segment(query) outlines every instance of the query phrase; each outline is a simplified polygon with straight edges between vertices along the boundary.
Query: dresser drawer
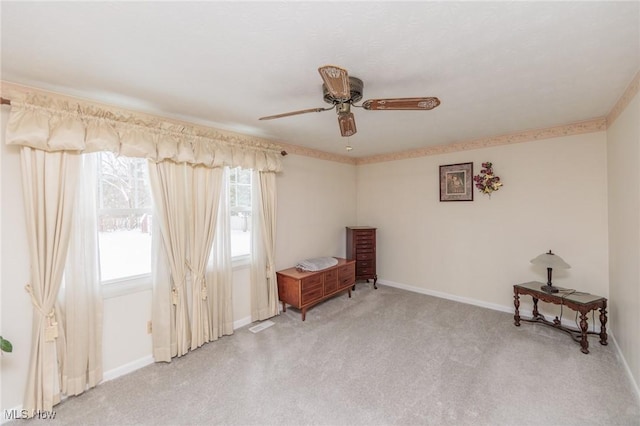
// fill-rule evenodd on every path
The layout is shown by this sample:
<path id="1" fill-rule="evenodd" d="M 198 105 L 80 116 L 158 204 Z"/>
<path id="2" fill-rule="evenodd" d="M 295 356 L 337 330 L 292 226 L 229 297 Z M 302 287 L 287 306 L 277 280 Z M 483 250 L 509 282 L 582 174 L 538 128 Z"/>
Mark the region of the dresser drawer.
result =
<path id="1" fill-rule="evenodd" d="M 366 230 L 359 230 L 355 232 L 354 233 L 355 240 L 356 239 L 373 238 L 374 234 L 375 236 L 375 231 L 373 230 L 368 229 Z"/>
<path id="2" fill-rule="evenodd" d="M 362 260 L 357 262 L 356 267 L 357 269 L 362 268 L 371 268 L 375 269 L 375 260 Z"/>
<path id="3" fill-rule="evenodd" d="M 375 260 L 375 253 L 373 252 L 366 252 L 362 253 L 358 252 L 356 255 L 356 259 L 357 261 L 366 260 Z"/>
<path id="4" fill-rule="evenodd" d="M 305 278 L 301 281 L 301 290 L 303 294 L 308 291 L 311 291 L 318 287 L 322 288 L 323 279 L 321 274 L 316 274 L 309 277 Z"/>
<path id="5" fill-rule="evenodd" d="M 356 244 L 356 250 L 360 251 L 361 250 L 372 250 L 376 247 L 374 243 L 373 245 L 373 242 L 364 242 Z"/>
<path id="6" fill-rule="evenodd" d="M 357 253 L 370 253 L 375 251 L 375 246 L 371 245 L 364 245 L 360 246 L 357 246 L 356 249 Z"/>
<path id="7" fill-rule="evenodd" d="M 338 282 L 340 288 L 346 287 L 352 285 L 355 281 L 355 265 L 353 262 L 352 264 L 346 265 L 338 269 L 338 278 L 339 284 Z"/>
<path id="8" fill-rule="evenodd" d="M 324 294 L 326 295 L 332 293 L 336 291 L 338 287 L 338 273 L 337 269 L 332 269 L 324 273 Z"/>
<path id="9" fill-rule="evenodd" d="M 313 288 L 302 292 L 301 299 L 301 304 L 304 305 L 315 300 L 322 298 L 324 294 L 324 291 L 322 285 Z"/>
<path id="10" fill-rule="evenodd" d="M 372 268 L 357 268 L 356 271 L 356 276 L 360 277 L 373 276 L 375 275 L 375 270 Z"/>

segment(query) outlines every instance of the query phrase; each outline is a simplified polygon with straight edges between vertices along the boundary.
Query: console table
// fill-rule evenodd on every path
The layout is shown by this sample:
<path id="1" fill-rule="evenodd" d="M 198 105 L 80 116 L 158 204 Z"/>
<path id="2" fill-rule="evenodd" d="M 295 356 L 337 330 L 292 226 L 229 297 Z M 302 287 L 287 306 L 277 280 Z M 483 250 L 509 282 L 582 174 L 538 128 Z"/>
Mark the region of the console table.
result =
<path id="1" fill-rule="evenodd" d="M 301 309 L 302 321 L 306 320 L 306 312 L 308 308 L 344 291 L 351 297 L 351 288 L 355 282 L 356 261 L 337 258 L 337 265 L 318 271 L 311 272 L 299 270 L 294 267 L 276 272 L 279 298 L 282 303 L 283 312 L 286 312 L 286 303 L 296 308 Z"/>
<path id="2" fill-rule="evenodd" d="M 598 334 L 600 338 L 600 345 L 607 345 L 607 334 L 606 330 L 607 314 L 606 316 L 607 299 L 603 297 L 568 289 L 562 289 L 557 293 L 547 293 L 540 288 L 546 284 L 536 281 L 514 285 L 514 301 L 515 311 L 514 318 L 515 326 L 520 326 L 520 321 L 535 322 L 540 322 L 566 332 L 576 341 L 580 342 L 582 353 L 589 354 L 587 334 Z M 538 300 L 554 304 L 567 306 L 580 314 L 580 330 L 562 326 L 557 316 L 553 321 L 548 321 L 543 315 L 538 312 Z M 529 295 L 533 298 L 533 317 L 529 319 L 520 318 L 519 311 L 520 302 L 519 298 L 520 294 Z M 601 326 L 600 332 L 588 331 L 588 313 L 597 309 L 601 312 L 599 318 Z"/>

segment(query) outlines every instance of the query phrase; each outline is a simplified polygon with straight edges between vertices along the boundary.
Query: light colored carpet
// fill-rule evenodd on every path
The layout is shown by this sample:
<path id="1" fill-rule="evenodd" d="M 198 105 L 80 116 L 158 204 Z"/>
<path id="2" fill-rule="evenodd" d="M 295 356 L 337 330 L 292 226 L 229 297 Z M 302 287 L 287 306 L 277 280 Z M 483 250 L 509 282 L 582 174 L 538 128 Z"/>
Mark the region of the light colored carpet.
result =
<path id="1" fill-rule="evenodd" d="M 155 364 L 106 383 L 78 397 L 72 397 L 55 407 L 56 420 L 38 420 L 47 424 L 108 424 L 320 425 L 640 425 L 640 405 L 613 344 L 601 347 L 596 336 L 589 336 L 591 354 L 581 354 L 579 345 L 564 333 L 536 324 L 525 323 L 515 328 L 512 315 L 379 285 L 378 291 L 369 284 L 359 284 L 351 300 L 344 293 L 309 310 L 305 323 L 294 308 L 273 319 L 275 325 L 255 335 L 246 327 L 168 364 Z"/>

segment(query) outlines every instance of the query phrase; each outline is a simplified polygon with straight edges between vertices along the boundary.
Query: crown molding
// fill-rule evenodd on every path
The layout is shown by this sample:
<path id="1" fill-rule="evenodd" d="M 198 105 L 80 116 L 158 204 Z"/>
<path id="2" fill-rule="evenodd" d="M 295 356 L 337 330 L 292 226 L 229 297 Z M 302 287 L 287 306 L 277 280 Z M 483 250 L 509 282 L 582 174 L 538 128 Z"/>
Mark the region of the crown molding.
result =
<path id="1" fill-rule="evenodd" d="M 353 157 L 349 157 L 344 155 L 336 154 L 314 149 L 297 145 L 288 144 L 282 143 L 277 144 L 282 147 L 289 154 L 295 154 L 314 158 L 324 160 L 348 164 L 355 165 L 357 164 L 357 159 Z"/>
<path id="2" fill-rule="evenodd" d="M 549 128 L 532 130 L 493 137 L 477 139 L 450 144 L 446 144 L 415 149 L 411 150 L 360 158 L 357 159 L 357 165 L 368 164 L 429 156 L 498 146 L 566 136 L 596 132 L 606 130 L 607 121 L 605 117 L 590 120 Z"/>
<path id="3" fill-rule="evenodd" d="M 607 116 L 607 127 L 611 126 L 613 123 L 629 104 L 633 98 L 637 95 L 640 89 L 640 71 L 638 71 L 635 76 L 631 82 L 628 86 L 623 94 Z"/>

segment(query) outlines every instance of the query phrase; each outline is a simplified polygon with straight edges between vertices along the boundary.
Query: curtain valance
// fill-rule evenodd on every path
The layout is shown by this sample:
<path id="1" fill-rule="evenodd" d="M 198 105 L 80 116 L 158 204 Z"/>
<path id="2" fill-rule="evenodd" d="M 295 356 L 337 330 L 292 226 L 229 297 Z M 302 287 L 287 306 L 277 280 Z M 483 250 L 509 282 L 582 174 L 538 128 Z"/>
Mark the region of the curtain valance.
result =
<path id="1" fill-rule="evenodd" d="M 88 105 L 61 100 L 38 94 L 30 94 L 19 100 L 12 100 L 10 116 L 7 126 L 6 143 L 26 146 L 50 152 L 61 151 L 83 152 L 110 151 L 124 156 L 146 158 L 156 162 L 168 161 L 213 167 L 227 166 L 248 168 L 260 171 L 280 171 L 282 167 L 280 147 L 264 141 L 233 134 L 224 134 L 215 130 L 179 124 L 159 119 L 142 118 L 133 114 L 117 113 L 92 105 Z"/>

